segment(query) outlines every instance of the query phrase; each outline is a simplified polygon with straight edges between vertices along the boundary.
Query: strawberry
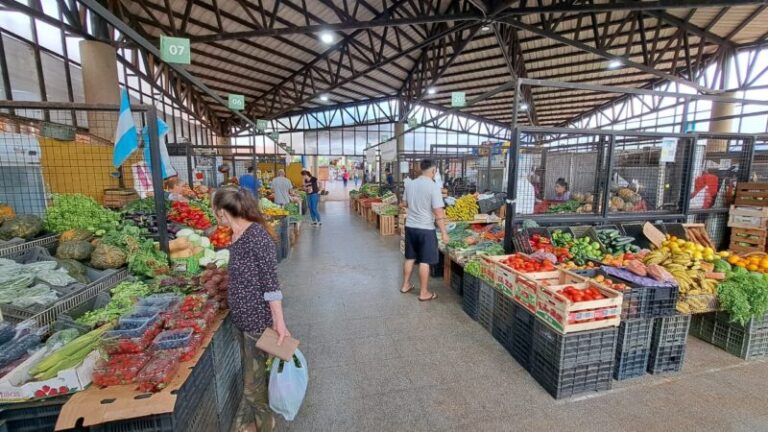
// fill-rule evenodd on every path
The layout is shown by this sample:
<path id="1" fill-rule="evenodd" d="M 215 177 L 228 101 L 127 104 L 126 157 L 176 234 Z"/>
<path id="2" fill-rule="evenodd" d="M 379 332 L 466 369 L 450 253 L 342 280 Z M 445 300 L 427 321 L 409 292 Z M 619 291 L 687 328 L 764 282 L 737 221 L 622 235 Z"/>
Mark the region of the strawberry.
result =
<path id="1" fill-rule="evenodd" d="M 36 392 L 35 390 L 34 396 L 37 398 L 42 398 L 46 396 L 46 393 L 42 390 L 37 390 Z"/>
<path id="2" fill-rule="evenodd" d="M 69 388 L 65 386 L 60 386 L 58 390 L 59 394 L 67 394 L 69 392 Z"/>

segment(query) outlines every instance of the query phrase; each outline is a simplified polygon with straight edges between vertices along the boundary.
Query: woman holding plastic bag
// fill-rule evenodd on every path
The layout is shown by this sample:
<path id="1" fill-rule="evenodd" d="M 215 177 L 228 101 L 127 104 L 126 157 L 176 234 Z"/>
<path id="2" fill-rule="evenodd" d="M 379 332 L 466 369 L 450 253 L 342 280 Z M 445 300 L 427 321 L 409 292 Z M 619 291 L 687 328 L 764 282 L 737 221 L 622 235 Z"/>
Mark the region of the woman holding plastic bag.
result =
<path id="1" fill-rule="evenodd" d="M 219 223 L 232 228 L 233 239 L 230 250 L 228 300 L 232 322 L 240 331 L 244 381 L 244 397 L 235 420 L 237 431 L 258 432 L 270 432 L 274 429 L 275 419 L 270 409 L 265 369 L 268 355 L 256 347 L 256 342 L 264 331 L 271 327 L 278 334 L 278 344 L 291 335 L 285 324 L 282 307 L 282 294 L 277 278 L 276 247 L 271 235 L 271 230 L 252 195 L 243 191 L 225 188 L 216 192 L 213 198 L 213 207 Z"/>

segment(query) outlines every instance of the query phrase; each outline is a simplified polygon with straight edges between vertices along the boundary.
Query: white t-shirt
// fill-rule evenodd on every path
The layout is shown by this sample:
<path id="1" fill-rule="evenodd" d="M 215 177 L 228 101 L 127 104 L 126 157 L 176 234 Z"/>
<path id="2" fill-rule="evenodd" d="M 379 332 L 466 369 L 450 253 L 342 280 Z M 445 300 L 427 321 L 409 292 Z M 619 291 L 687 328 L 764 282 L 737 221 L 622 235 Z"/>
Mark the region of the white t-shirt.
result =
<path id="1" fill-rule="evenodd" d="M 405 183 L 403 198 L 407 204 L 408 208 L 406 223 L 406 227 L 420 229 L 435 230 L 435 219 L 433 210 L 437 208 L 444 208 L 444 203 L 441 190 L 438 186 L 432 179 L 422 176 L 414 180 Z"/>

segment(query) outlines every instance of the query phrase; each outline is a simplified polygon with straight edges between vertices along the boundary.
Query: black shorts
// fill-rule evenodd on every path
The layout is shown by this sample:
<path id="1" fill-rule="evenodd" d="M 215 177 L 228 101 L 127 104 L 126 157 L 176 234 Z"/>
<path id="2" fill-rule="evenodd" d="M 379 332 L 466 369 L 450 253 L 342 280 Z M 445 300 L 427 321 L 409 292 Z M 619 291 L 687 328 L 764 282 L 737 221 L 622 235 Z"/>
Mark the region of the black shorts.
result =
<path id="1" fill-rule="evenodd" d="M 435 230 L 420 229 L 407 227 L 405 229 L 405 258 L 408 260 L 414 260 L 418 263 L 431 265 L 439 263 L 439 255 L 438 242 Z"/>

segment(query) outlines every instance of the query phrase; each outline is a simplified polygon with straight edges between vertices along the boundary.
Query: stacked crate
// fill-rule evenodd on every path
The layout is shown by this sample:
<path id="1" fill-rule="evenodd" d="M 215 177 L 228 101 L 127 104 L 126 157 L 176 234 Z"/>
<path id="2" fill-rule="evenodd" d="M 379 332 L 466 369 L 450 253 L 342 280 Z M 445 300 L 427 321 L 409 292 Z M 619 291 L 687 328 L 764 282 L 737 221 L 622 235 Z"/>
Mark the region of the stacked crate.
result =
<path id="1" fill-rule="evenodd" d="M 476 277 L 466 273 L 462 283 L 462 306 L 464 311 L 473 319 L 477 319 L 480 289 L 482 282 Z"/>
<path id="2" fill-rule="evenodd" d="M 481 281 L 478 295 L 477 320 L 481 326 L 490 332 L 492 331 L 493 321 L 494 307 L 496 296 L 496 289 L 487 283 Z"/>
<path id="3" fill-rule="evenodd" d="M 768 314 L 761 317 L 753 318 L 743 325 L 731 321 L 731 316 L 723 311 L 693 316 L 690 333 L 697 337 L 723 349 L 736 356 L 746 360 L 752 360 L 768 358 Z"/>
<path id="4" fill-rule="evenodd" d="M 514 320 L 514 303 L 512 299 L 504 294 L 500 291 L 496 289 L 495 296 L 491 334 L 504 348 L 511 352 L 511 348 Z"/>
<path id="5" fill-rule="evenodd" d="M 534 322 L 530 366 L 531 375 L 556 399 L 565 398 L 585 393 L 609 390 L 612 384 L 618 329 L 611 327 L 566 334 L 559 333 L 537 318 Z"/>
<path id="6" fill-rule="evenodd" d="M 766 248 L 766 239 L 768 235 L 768 183 L 738 183 L 735 203 L 730 208 L 728 225 L 731 229 L 731 236 L 729 249 L 740 254 L 755 252 L 764 252 Z"/>
<path id="7" fill-rule="evenodd" d="M 642 318 L 636 318 L 620 322 L 618 333 L 618 338 L 615 359 L 614 378 L 619 381 L 638 377 L 645 376 L 650 354 L 653 327 L 653 320 Z"/>
<path id="8" fill-rule="evenodd" d="M 678 372 L 682 369 L 686 351 L 687 337 L 689 331 L 691 319 L 690 315 L 675 314 L 654 319 L 650 353 L 647 370 L 649 373 L 656 374 Z"/>
<path id="9" fill-rule="evenodd" d="M 464 270 L 462 266 L 455 262 L 451 261 L 450 285 L 453 291 L 459 295 L 463 294 L 462 293 L 462 288 L 463 284 Z"/>

